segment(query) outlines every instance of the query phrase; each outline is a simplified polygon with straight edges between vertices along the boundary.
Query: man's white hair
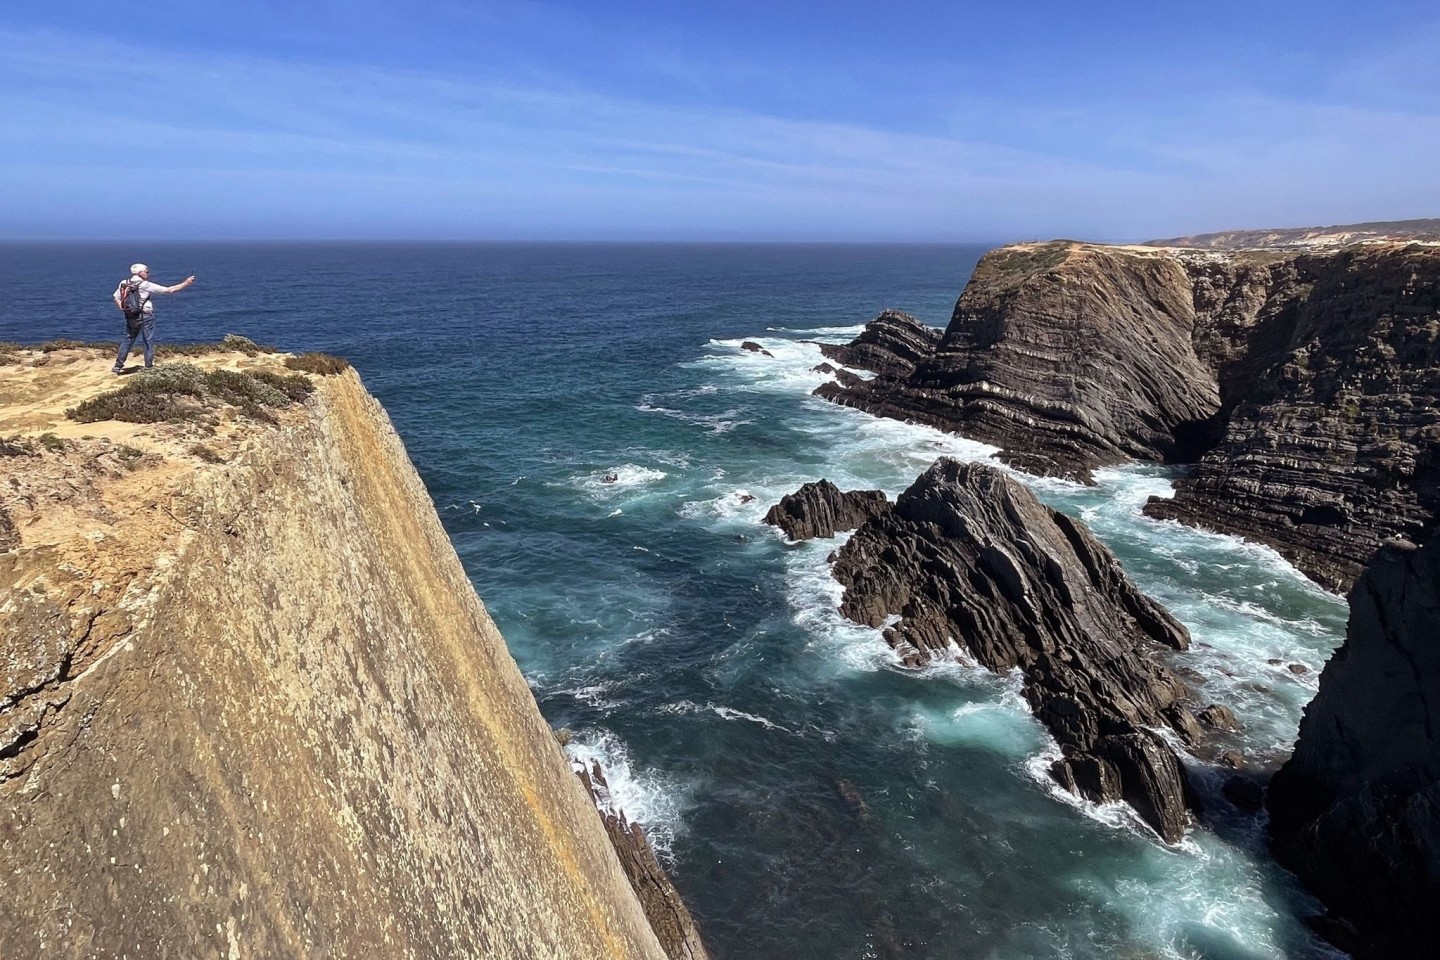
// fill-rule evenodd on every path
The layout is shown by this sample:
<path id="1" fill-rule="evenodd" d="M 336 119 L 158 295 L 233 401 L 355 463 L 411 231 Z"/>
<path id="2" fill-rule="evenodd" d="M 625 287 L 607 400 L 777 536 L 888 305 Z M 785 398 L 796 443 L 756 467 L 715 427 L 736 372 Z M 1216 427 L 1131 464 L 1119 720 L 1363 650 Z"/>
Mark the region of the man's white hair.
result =
<path id="1" fill-rule="evenodd" d="M 148 272 L 148 266 L 143 263 L 135 263 L 130 266 L 130 271 L 132 275 L 137 275 L 142 272 Z"/>

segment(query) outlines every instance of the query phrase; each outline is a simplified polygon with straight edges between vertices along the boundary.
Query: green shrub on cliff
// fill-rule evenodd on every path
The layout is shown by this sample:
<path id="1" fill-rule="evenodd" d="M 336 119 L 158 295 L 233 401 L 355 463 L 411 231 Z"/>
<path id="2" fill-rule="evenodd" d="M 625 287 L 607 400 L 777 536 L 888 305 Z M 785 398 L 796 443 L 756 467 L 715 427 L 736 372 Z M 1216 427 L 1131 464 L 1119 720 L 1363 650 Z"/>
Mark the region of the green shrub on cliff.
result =
<path id="1" fill-rule="evenodd" d="M 139 373 L 119 389 L 87 400 L 66 413 L 68 418 L 81 422 L 112 420 L 141 423 L 182 422 L 198 419 L 206 409 L 223 404 L 232 406 L 251 419 L 273 423 L 277 420 L 269 410 L 286 406 L 308 395 L 309 390 L 295 382 L 305 378 L 224 370 L 203 371 L 191 364 L 177 363 Z"/>
<path id="2" fill-rule="evenodd" d="M 345 359 L 324 353 L 310 352 L 285 359 L 285 364 L 287 368 L 320 375 L 331 375 L 341 373 L 350 368 L 350 363 Z"/>
<path id="3" fill-rule="evenodd" d="M 207 356 L 219 352 L 239 352 L 251 357 L 261 354 L 273 354 L 279 351 L 276 348 L 258 343 L 244 336 L 232 333 L 225 335 L 218 343 L 174 344 L 161 344 L 156 349 L 156 355 L 162 359 Z"/>
<path id="4" fill-rule="evenodd" d="M 115 341 L 85 341 L 69 338 L 58 338 L 40 344 L 37 349 L 44 353 L 50 353 L 62 350 L 77 349 L 96 349 L 114 353 L 118 345 Z"/>

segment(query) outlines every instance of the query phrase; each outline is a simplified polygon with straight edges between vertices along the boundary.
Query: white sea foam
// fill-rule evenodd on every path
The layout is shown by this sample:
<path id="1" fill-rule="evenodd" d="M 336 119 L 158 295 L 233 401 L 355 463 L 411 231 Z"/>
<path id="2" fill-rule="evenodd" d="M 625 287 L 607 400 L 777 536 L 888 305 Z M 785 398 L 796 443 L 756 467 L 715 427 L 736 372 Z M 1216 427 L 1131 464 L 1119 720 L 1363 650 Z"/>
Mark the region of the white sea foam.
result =
<path id="1" fill-rule="evenodd" d="M 599 762 L 608 785 L 608 796 L 600 799 L 611 812 L 622 812 L 627 819 L 644 827 L 647 837 L 657 852 L 668 857 L 676 836 L 683 832 L 683 810 L 687 803 L 690 791 L 684 784 L 658 772 L 637 768 L 626 745 L 614 734 L 603 729 L 577 732 L 564 749 L 577 769 Z"/>
<path id="2" fill-rule="evenodd" d="M 865 324 L 844 326 L 833 326 L 810 328 L 789 328 L 781 326 L 770 326 L 766 328 L 766 332 L 792 333 L 799 334 L 806 338 L 812 338 L 828 342 L 845 343 L 860 335 L 865 330 Z"/>
<path id="3" fill-rule="evenodd" d="M 746 340 L 712 340 L 706 345 L 713 351 L 710 355 L 685 365 L 727 376 L 729 390 L 745 393 L 808 394 L 822 383 L 834 378 L 833 374 L 816 372 L 814 368 L 825 363 L 835 364 L 824 357 L 815 343 L 805 343 L 789 338 L 750 338 L 767 352 L 743 350 L 740 345 Z M 874 375 L 866 371 L 854 370 L 855 375 L 867 378 Z"/>
<path id="4" fill-rule="evenodd" d="M 631 463 L 627 463 L 597 471 L 580 476 L 576 481 L 577 486 L 594 496 L 605 497 L 655 483 L 666 478 L 668 474 L 661 470 Z"/>
<path id="5" fill-rule="evenodd" d="M 696 424 L 705 428 L 705 433 L 718 434 L 729 432 L 738 426 L 754 423 L 753 419 L 745 416 L 747 409 L 739 406 L 719 413 L 696 413 L 658 404 L 654 395 L 646 395 L 635 407 L 636 411 L 660 414 L 683 422 Z"/>
<path id="6" fill-rule="evenodd" d="M 913 729 L 928 742 L 979 748 L 1019 760 L 1031 755 L 1044 735 L 1043 729 L 1024 706 L 999 700 L 978 700 L 951 707 L 936 709 L 916 707 L 912 719 Z"/>
<path id="7" fill-rule="evenodd" d="M 848 538 L 850 534 L 840 534 L 833 540 L 808 542 L 795 546 L 787 564 L 787 600 L 793 612 L 792 621 L 811 638 L 807 646 L 816 654 L 824 670 L 864 673 L 899 666 L 900 658 L 884 641 L 881 629 L 867 627 L 845 619 L 838 611 L 844 588 L 831 575 L 825 558 Z"/>
<path id="8" fill-rule="evenodd" d="M 767 729 L 775 730 L 795 735 L 794 730 L 763 717 L 733 708 L 708 702 L 702 705 L 688 700 L 682 700 L 660 706 L 657 712 L 675 715 L 684 715 L 707 712 L 729 721 L 745 721 L 757 724 Z"/>

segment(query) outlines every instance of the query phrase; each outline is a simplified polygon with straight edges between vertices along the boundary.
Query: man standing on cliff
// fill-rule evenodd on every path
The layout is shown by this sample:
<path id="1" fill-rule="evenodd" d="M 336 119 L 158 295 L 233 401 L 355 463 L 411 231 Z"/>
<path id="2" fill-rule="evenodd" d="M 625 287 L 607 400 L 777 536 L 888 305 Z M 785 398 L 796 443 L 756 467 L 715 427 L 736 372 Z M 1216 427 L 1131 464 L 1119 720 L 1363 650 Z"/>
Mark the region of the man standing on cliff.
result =
<path id="1" fill-rule="evenodd" d="M 154 313 L 151 298 L 156 294 L 174 294 L 192 285 L 196 278 L 192 275 L 176 285 L 166 287 L 150 280 L 148 266 L 142 262 L 130 266 L 131 276 L 120 283 L 113 295 L 114 301 L 126 316 L 126 331 L 120 342 L 113 373 L 122 374 L 127 357 L 137 337 L 143 340 L 144 364 L 146 369 L 153 367 L 154 349 Z"/>

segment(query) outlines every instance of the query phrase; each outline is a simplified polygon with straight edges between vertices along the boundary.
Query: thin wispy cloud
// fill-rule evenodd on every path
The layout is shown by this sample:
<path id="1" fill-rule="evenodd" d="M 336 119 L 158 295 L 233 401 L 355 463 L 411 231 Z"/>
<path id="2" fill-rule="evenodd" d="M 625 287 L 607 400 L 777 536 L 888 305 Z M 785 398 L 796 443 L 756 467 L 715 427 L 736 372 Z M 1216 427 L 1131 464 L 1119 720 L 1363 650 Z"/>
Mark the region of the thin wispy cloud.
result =
<path id="1" fill-rule="evenodd" d="M 1129 101 L 1075 107 L 1004 94 L 1003 86 L 970 96 L 958 90 L 931 132 L 916 132 L 914 123 L 793 116 L 699 96 L 618 94 L 559 71 L 507 70 L 505 64 L 466 69 L 415 62 L 403 67 L 147 46 L 140 57 L 132 44 L 42 30 L 0 30 L 7 56 L 0 64 L 0 201 L 7 211 L 3 235 L 38 238 L 68 232 L 103 237 L 141 201 L 145 236 L 371 236 L 986 239 L 1064 233 L 1120 238 L 1236 224 L 1420 215 L 1440 209 L 1440 180 L 1425 161 L 1440 148 L 1440 115 L 1418 96 L 1393 106 L 1359 97 L 1353 67 L 1336 64 L 1334 92 L 1301 98 L 1250 90 L 1188 92 L 1176 82 Z M 1423 57 L 1421 44 L 1394 50 L 1383 71 L 1400 74 Z M 685 72 L 683 54 L 653 55 L 657 78 Z"/>

